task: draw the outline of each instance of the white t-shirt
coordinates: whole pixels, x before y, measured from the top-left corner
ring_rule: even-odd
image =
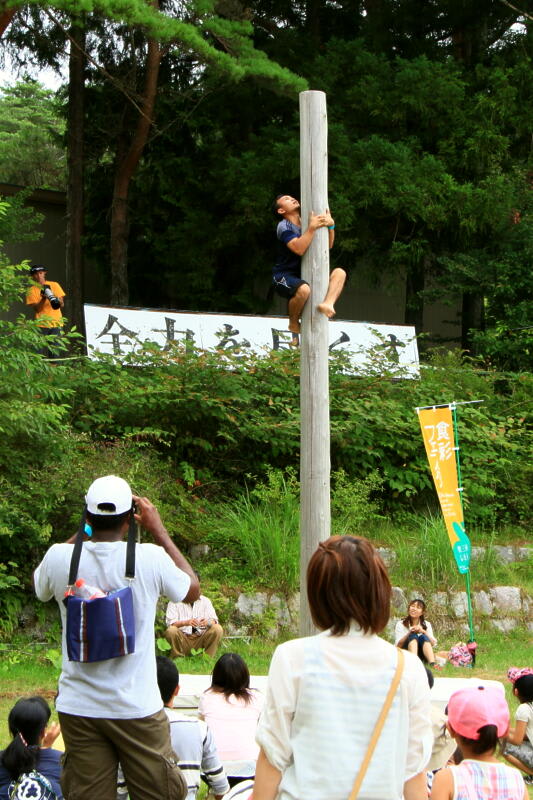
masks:
[[[521,703],[518,707],[516,713],[516,721],[520,721],[527,722],[526,731],[525,735],[531,744],[533,745],[533,703]]]
[[[154,628],[156,606],[159,595],[165,595],[175,601],[181,601],[189,590],[190,577],[176,566],[161,546],[145,543],[136,545],[135,579],[131,582],[135,619],[135,652],[125,656],[95,663],[79,663],[68,660],[65,637],[66,611],[63,599],[67,586],[70,563],[74,544],[55,544],[48,550],[34,575],[35,588],[38,598],[45,602],[55,597],[60,610],[63,630],[62,639],[63,660],[56,706],[59,712],[95,718],[132,719],[148,716],[161,710],[163,705],[157,683],[155,655]],[[126,542],[91,542],[83,543],[78,575],[89,584],[107,592],[129,585],[125,578]]]
[[[395,644],[397,645],[402,638],[410,633],[409,628],[404,626],[403,621],[399,620],[395,627]],[[434,636],[433,631],[431,624],[426,619],[425,623],[426,625],[426,629],[424,632],[429,638],[433,645],[436,644],[436,640]]]
[[[267,696],[259,722],[256,738],[270,763],[282,772],[278,800],[347,800],[393,677],[398,657],[397,648],[375,635],[366,635],[353,626],[347,635],[333,636],[327,631],[315,636],[286,642],[276,649],[270,665]],[[404,669],[399,687],[390,709],[359,794],[359,800],[401,800],[404,781],[423,771],[431,755],[432,739],[429,686],[422,662],[413,654],[406,652]]]

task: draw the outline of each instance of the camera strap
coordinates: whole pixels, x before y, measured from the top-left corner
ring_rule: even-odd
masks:
[[[77,532],[70,564],[68,583],[69,588],[73,586],[77,578],[85,530],[87,507],[85,504],[82,514],[79,527]],[[135,556],[136,534],[136,526],[132,507],[128,531],[126,558],[125,577],[129,580],[133,580],[135,576]]]

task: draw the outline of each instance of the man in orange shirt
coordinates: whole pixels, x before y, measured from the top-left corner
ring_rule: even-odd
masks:
[[[63,323],[62,310],[64,306],[65,293],[59,283],[46,280],[46,270],[44,266],[34,264],[30,270],[30,274],[35,283],[28,291],[26,297],[26,304],[33,307],[40,332],[44,335],[60,336]],[[47,346],[42,354],[49,357],[54,357],[53,349]]]

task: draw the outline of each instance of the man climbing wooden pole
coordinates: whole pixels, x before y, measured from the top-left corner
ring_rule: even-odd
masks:
[[[330,537],[330,441],[329,418],[328,333],[328,318],[317,310],[317,305],[325,297],[329,280],[329,248],[328,229],[324,227],[316,231],[312,241],[302,258],[302,277],[311,286],[311,295],[303,310],[302,323],[300,367],[301,449],[300,482],[301,486],[300,513],[301,552],[300,559],[300,632],[303,637],[315,632],[309,611],[306,592],[306,572],[309,559],[320,541]],[[300,94],[300,159],[302,228],[311,212],[324,213],[328,206],[327,116],[325,93],[318,91],[307,91]]]

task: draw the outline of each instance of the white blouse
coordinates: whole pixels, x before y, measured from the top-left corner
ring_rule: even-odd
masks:
[[[402,620],[397,622],[395,629],[395,644],[397,645],[400,640],[410,632],[409,628],[405,627]],[[426,628],[425,633],[430,640],[433,646],[437,644],[437,640],[434,636],[432,627],[430,622],[425,619]]]
[[[394,674],[397,662],[397,649],[379,637],[352,627],[348,634],[334,637],[327,631],[315,636],[286,642],[276,649],[271,662],[266,700],[255,737],[270,763],[282,772],[278,800],[344,800],[348,797]],[[406,652],[402,678],[359,794],[359,800],[401,800],[404,782],[425,769],[431,755],[432,739],[428,680],[422,663],[414,654]]]

